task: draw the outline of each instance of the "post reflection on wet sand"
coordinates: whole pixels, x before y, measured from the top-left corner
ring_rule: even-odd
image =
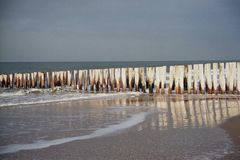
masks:
[[[167,129],[180,128],[196,128],[209,127],[213,127],[222,123],[227,119],[234,116],[239,115],[240,113],[239,98],[232,96],[211,96],[201,95],[197,96],[185,95],[176,95],[172,96],[151,96],[144,99],[148,99],[147,103],[140,105],[145,105],[149,107],[151,106],[156,108],[157,112],[151,116],[148,124],[141,124],[149,128],[163,130]]]

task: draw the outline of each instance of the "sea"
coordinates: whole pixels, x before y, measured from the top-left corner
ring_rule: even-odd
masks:
[[[221,61],[212,60],[210,61],[110,61],[102,62],[104,61],[97,62],[99,61],[85,62],[0,62],[0,74],[15,73],[23,73],[39,71],[43,72],[50,71],[64,71],[68,70],[87,69],[94,69],[105,68],[126,67],[141,67],[162,66],[180,65],[191,64],[201,64],[219,62],[232,62],[230,61],[223,60]]]

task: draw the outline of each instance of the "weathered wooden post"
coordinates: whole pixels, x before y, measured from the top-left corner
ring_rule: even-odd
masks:
[[[227,84],[228,92],[233,93],[235,88],[236,88],[236,63],[234,62],[230,62],[232,63],[226,63],[227,80]]]
[[[218,63],[213,63],[213,85],[214,93],[217,94],[218,94],[219,89],[218,80]]]
[[[40,86],[39,84],[40,88],[44,88],[44,82],[45,84],[44,79],[44,73],[40,72],[39,73]]]
[[[185,66],[182,65],[178,66],[179,70],[179,74],[178,72],[179,78],[179,89],[178,93],[183,94],[184,92],[184,67]]]
[[[24,89],[27,89],[27,78],[26,73],[23,73],[23,85]]]
[[[99,91],[98,82],[98,70],[96,69],[93,70],[94,83],[94,87],[95,91]]]
[[[239,95],[240,92],[240,62],[237,62],[237,89]]]
[[[162,66],[161,68],[160,66],[160,84],[161,94],[164,94],[165,92],[165,88],[166,74],[166,66]]]
[[[160,93],[160,83],[161,79],[160,81],[161,73],[161,67],[156,67],[156,74],[155,83],[156,89],[156,93]]]
[[[175,93],[178,94],[182,94],[184,91],[184,66],[180,65],[176,66],[175,67]]]
[[[89,69],[89,78],[90,86],[90,90],[93,91],[94,89],[94,71],[91,69]]]
[[[118,93],[120,90],[120,83],[121,74],[120,70],[121,72],[120,68],[115,68],[115,79],[117,91]]]
[[[74,70],[73,73],[73,89],[77,89],[77,76],[78,78],[77,74],[77,70]]]
[[[83,77],[84,87],[84,91],[88,91],[88,85],[89,79],[88,70],[83,70]]]
[[[193,90],[194,94],[197,94],[198,90],[198,86],[199,76],[199,67],[198,69],[199,65],[198,64],[194,64],[193,67],[193,79],[194,77]]]
[[[29,88],[34,88],[35,87],[34,84],[34,73],[33,72],[31,73],[30,74],[31,87]],[[18,78],[18,75],[17,76]]]
[[[84,71],[80,70],[78,72],[78,89],[81,90],[82,90],[83,84],[83,72]]]
[[[103,72],[103,90],[108,91],[108,85],[111,85],[108,83],[109,75],[108,69],[104,69]]]
[[[135,91],[139,91],[139,76],[140,78],[139,73],[139,68],[134,68],[134,78],[135,86],[134,84]]]
[[[205,87],[206,89],[205,84],[205,79],[204,72],[204,68],[203,64],[199,64],[198,68],[199,70],[199,82],[200,80],[199,85],[199,90],[201,94],[204,94],[205,92]]]
[[[27,81],[26,79],[27,83],[27,88],[31,88],[31,84],[30,73],[27,73]]]
[[[23,88],[23,74],[20,73],[19,76],[20,83],[19,86],[21,88]]]
[[[8,75],[5,75],[4,73],[4,87],[6,87],[7,89],[8,85]]]
[[[126,68],[122,68],[121,71],[121,76],[122,90],[125,91],[126,91],[127,77],[126,76],[127,72],[126,74]]]
[[[68,87],[70,87],[72,83],[71,84],[72,80],[72,76],[70,71],[67,71],[67,83]]]
[[[54,81],[55,73],[53,72],[51,72],[50,82],[52,90],[53,89],[54,89],[55,86]]]
[[[155,69],[155,67],[147,67],[147,76],[149,87],[148,86],[149,90],[149,93],[153,93],[154,83]]]
[[[204,65],[205,72],[204,72],[206,80],[206,90],[208,94],[212,94],[212,90],[213,92],[212,87],[213,86],[212,83],[211,68],[211,64],[209,63]]]
[[[175,79],[175,66],[170,66],[169,79],[168,93],[171,94],[173,89],[176,87],[174,85],[175,81],[174,83]]]
[[[219,66],[219,81],[220,89],[219,89],[222,94],[225,93],[226,89],[225,73],[225,70],[224,63],[220,63]]]
[[[114,91],[115,85],[115,79],[114,74],[115,74],[114,72],[114,68],[110,68],[109,71],[109,78],[110,90]]]
[[[103,91],[103,80],[104,82],[103,73],[103,69],[99,69],[99,87],[100,91]]]
[[[9,80],[10,84],[9,87],[12,88],[13,88],[13,74],[9,74]]]
[[[187,82],[188,94],[191,94],[193,89],[192,80],[192,74],[193,70],[192,69],[192,65],[188,65],[188,71],[187,78]]]
[[[135,77],[133,68],[128,68],[128,78],[129,90],[132,91],[135,83],[134,81],[134,77]]]
[[[1,73],[0,78],[0,86],[3,87],[3,75]]]
[[[179,66],[173,66],[175,67],[175,71],[174,76],[175,74],[174,78],[175,76],[175,94],[179,94],[179,90],[180,92],[179,87],[179,80],[180,76],[179,72],[180,74],[180,70]]]
[[[46,84],[45,82],[46,88],[51,88],[50,77],[50,72],[46,72]]]
[[[145,72],[145,68],[144,67],[140,67],[140,72],[139,70],[140,74],[140,79],[142,92],[144,92],[145,94],[146,90],[146,82],[145,77],[146,79]]]

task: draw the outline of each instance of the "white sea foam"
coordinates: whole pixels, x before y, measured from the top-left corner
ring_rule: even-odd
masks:
[[[18,90],[20,91],[8,92],[4,92],[0,93],[0,97],[4,97],[17,96],[21,96],[27,94],[22,90]]]
[[[135,92],[131,92],[113,93],[107,93],[89,94],[73,93],[69,92],[71,93],[57,94],[51,94],[47,93],[36,95],[31,93],[26,95],[26,92],[24,95],[14,96],[14,97],[11,95],[3,97],[0,98],[0,107],[7,106],[26,105],[35,104],[39,104],[57,102],[61,102],[75,100],[87,99],[106,98],[110,98],[119,96],[123,96],[138,95],[142,93]]]
[[[143,112],[136,114],[122,122],[118,124],[112,125],[107,126],[106,128],[102,128],[98,129],[92,133],[87,135],[72,137],[70,137],[58,139],[46,141],[38,141],[34,143],[28,144],[12,144],[4,146],[0,146],[0,154],[4,154],[17,152],[21,150],[29,150],[46,148],[54,145],[58,145],[74,141],[81,140],[91,139],[94,138],[107,135],[129,128],[138,124],[144,121],[145,121],[146,117],[150,112]]]

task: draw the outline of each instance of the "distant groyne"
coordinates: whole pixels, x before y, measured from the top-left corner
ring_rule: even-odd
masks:
[[[30,88],[49,88],[53,89],[57,87],[65,88],[70,88],[81,91],[88,92],[110,92],[114,91],[118,92],[133,91],[138,91],[151,93],[170,94],[184,94],[182,93],[197,94],[199,93],[204,94],[218,94],[233,93],[240,94],[240,62],[228,62],[226,63],[213,63],[199,64],[183,65],[167,66],[147,67],[109,68],[97,69],[77,70],[42,72],[22,73],[0,74],[0,87],[5,88],[27,89]]]

